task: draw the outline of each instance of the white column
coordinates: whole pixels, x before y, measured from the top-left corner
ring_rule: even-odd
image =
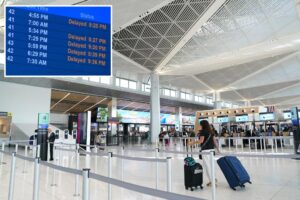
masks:
[[[90,146],[91,136],[91,111],[88,111],[87,114],[87,138],[86,142],[87,148],[85,149],[89,152],[90,152],[90,148],[89,144]]]
[[[110,103],[109,104],[109,116],[111,117],[115,117],[113,118],[117,117],[117,98],[113,97]],[[117,134],[117,124],[112,124],[111,131],[112,136]]]
[[[245,101],[244,105],[246,106],[244,107],[251,107],[251,101]]]
[[[217,91],[216,90],[213,94],[214,108],[217,109],[221,109],[222,108],[221,93]]]
[[[159,75],[156,73],[152,73],[151,76],[151,90],[150,101],[151,109],[150,114],[151,112],[151,122],[150,120],[151,126],[150,125],[151,130],[151,142],[154,143],[156,142],[156,138],[157,139],[160,132],[160,94],[159,79]]]
[[[176,116],[178,123],[178,131],[182,132],[183,127],[182,126],[182,107],[178,107],[176,110]]]

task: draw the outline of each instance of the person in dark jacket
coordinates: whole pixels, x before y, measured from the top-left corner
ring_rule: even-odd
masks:
[[[50,143],[49,147],[50,145],[50,161],[53,161],[53,152],[54,144],[56,137],[55,138],[55,134],[49,127],[48,132],[49,136],[48,137],[48,142]]]

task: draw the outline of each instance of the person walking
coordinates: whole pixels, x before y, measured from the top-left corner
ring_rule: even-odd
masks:
[[[48,131],[49,136],[48,137],[48,141],[50,144],[49,143],[50,149],[50,161],[51,161],[55,160],[53,158],[53,151],[55,139],[56,139],[55,134],[52,130],[52,129],[49,128]]]
[[[208,121],[207,120],[203,120],[200,122],[199,133],[199,140],[195,141],[190,141],[189,143],[190,147],[191,145],[200,144],[201,146],[201,152],[207,153],[216,148],[216,152],[219,153],[220,153],[219,148],[217,142],[215,138],[215,133],[212,129]],[[199,156],[200,160],[202,156],[203,162],[203,164],[209,181],[207,184],[207,186],[211,186],[212,177],[211,170],[211,165],[210,158],[209,154],[205,154],[201,156]]]

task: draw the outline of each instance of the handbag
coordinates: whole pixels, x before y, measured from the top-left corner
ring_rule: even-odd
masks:
[[[201,145],[199,153],[200,152],[201,153],[203,148],[208,142],[210,139],[212,135],[213,134],[209,134],[209,136],[205,142]],[[202,154],[199,154],[199,159],[202,160]]]

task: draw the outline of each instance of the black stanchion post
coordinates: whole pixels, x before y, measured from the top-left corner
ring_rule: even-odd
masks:
[[[48,153],[48,129],[38,129],[37,138],[37,145],[40,145],[40,159],[43,161],[47,161]]]

